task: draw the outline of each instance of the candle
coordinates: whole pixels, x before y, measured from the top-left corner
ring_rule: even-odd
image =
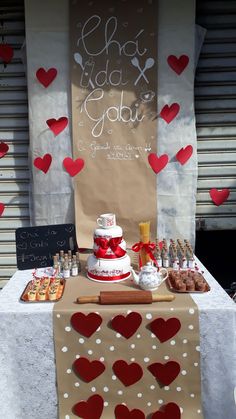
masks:
[[[149,243],[150,239],[150,223],[149,221],[147,222],[143,222],[139,223],[140,237],[140,241],[143,243]],[[145,265],[149,260],[150,262],[150,256],[146,253],[145,249],[141,249],[140,253],[140,257],[142,262],[142,265]]]

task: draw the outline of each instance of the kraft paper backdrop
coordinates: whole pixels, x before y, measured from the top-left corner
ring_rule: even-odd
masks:
[[[117,214],[118,222],[125,231],[125,238],[129,246],[139,239],[138,222],[151,220],[152,240],[156,238],[156,210],[157,206],[156,177],[148,162],[148,153],[156,153],[157,133],[157,29],[157,3],[140,0],[134,3],[129,2],[103,0],[92,4],[88,3],[81,8],[80,3],[70,2],[70,16],[72,104],[72,118],[74,159],[79,158],[84,160],[84,167],[74,180],[75,194],[75,204],[77,235],[80,246],[91,246],[91,238],[96,219],[102,213],[112,212]]]

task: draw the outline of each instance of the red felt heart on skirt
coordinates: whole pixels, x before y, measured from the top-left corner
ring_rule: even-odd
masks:
[[[59,119],[55,119],[53,118],[46,121],[47,124],[50,129],[54,134],[56,136],[62,132],[66,127],[68,124],[68,118],[66,117],[60,117]]]
[[[178,151],[176,155],[176,159],[183,165],[188,161],[191,156],[193,152],[193,148],[192,145],[188,145],[188,146],[182,148]]]
[[[155,335],[162,343],[168,340],[174,336],[175,336],[178,331],[180,330],[181,326],[181,325],[180,321],[176,318],[170,318],[166,320],[162,318],[158,318],[156,319],[150,323],[150,329]]]
[[[57,71],[55,68],[51,68],[46,71],[44,68],[39,68],[36,73],[36,76],[39,82],[46,88],[50,85],[57,75]]]
[[[225,202],[228,199],[230,192],[228,188],[220,190],[214,188],[209,191],[212,200],[215,204],[215,205],[219,206]]]
[[[168,155],[164,154],[159,157],[154,153],[150,153],[148,157],[148,160],[151,167],[156,174],[158,174],[161,170],[165,169],[164,168],[167,164],[169,160],[169,159]]]
[[[128,316],[119,315],[115,316],[111,321],[112,327],[115,330],[127,339],[131,337],[137,330],[142,322],[142,318],[140,314],[136,312],[132,312],[127,315]]]
[[[166,405],[163,405],[160,409],[160,410],[152,414],[151,419],[179,419],[181,418],[181,414],[179,406],[176,404],[171,402]]]
[[[180,107],[178,103],[172,103],[174,104],[170,105],[171,106],[165,105],[162,109],[160,113],[160,117],[166,121],[169,124],[177,115],[179,113]]]
[[[180,75],[187,66],[189,62],[189,57],[185,55],[181,55],[178,59],[175,55],[170,55],[167,59],[167,61],[170,67],[179,75]]]
[[[86,419],[100,419],[101,416],[103,411],[103,406],[104,402],[102,397],[99,395],[94,395],[88,398],[87,401],[82,401],[76,404],[72,409],[73,413],[81,418]]]
[[[85,313],[83,313],[79,312],[75,313],[71,316],[71,324],[74,329],[81,334],[86,337],[88,337],[92,336],[102,323],[102,319],[101,316],[96,313],[90,313],[87,315],[83,314]]]
[[[118,419],[145,419],[145,415],[144,414],[141,410],[137,409],[129,410],[127,406],[120,404],[115,407],[115,418]]]
[[[84,160],[79,158],[75,160],[69,157],[66,157],[63,161],[64,168],[66,169],[66,170],[72,177],[79,173],[83,168],[84,166]]]
[[[164,385],[167,386],[173,382],[178,375],[180,371],[180,364],[174,361],[170,361],[164,364],[158,363],[154,363],[148,366],[148,369],[157,380]]]
[[[119,379],[125,386],[129,386],[132,385],[141,379],[143,375],[143,371],[140,365],[136,363],[127,364],[126,362],[122,360],[117,360],[113,365],[113,370],[115,374]]]
[[[2,203],[0,203],[0,217],[3,213],[5,208],[5,205]]]
[[[97,360],[91,361],[83,357],[79,357],[73,364],[73,368],[76,373],[77,374],[86,382],[90,382],[103,373],[105,369],[105,365],[101,362]]]
[[[14,50],[13,52],[13,48],[10,45],[6,44],[0,44],[0,58],[2,58],[3,62],[6,64],[10,62],[13,56]]]
[[[0,158],[1,158],[8,152],[9,148],[8,144],[4,143],[5,142],[0,142]]]
[[[34,166],[45,173],[46,174],[49,169],[50,165],[51,165],[52,157],[50,154],[45,154],[42,158],[40,157],[35,158],[34,161]]]

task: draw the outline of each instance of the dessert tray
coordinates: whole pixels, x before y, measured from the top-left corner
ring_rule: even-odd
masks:
[[[206,280],[200,272],[188,270],[184,270],[178,271],[170,270],[168,277],[166,280],[167,285],[172,292],[183,293],[202,293],[210,291],[210,287]]]
[[[44,278],[39,278],[29,281],[24,290],[19,300],[29,303],[48,302],[56,302],[60,300],[64,292],[65,284],[65,278],[54,278],[46,277]]]

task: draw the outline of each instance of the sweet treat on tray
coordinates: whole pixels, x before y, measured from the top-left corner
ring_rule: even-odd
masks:
[[[94,230],[94,236],[93,255],[89,255],[87,262],[87,275],[89,279],[101,282],[119,282],[128,278],[131,274],[130,263],[130,258],[126,252],[126,243],[123,237],[123,232],[120,226],[116,225],[115,216],[114,214],[102,214],[97,220],[99,227]]]
[[[43,277],[41,278],[35,278],[28,283],[21,297],[21,300],[26,301],[33,302],[37,302],[54,301],[59,299],[62,295],[64,289],[65,281],[64,279],[58,278]]]
[[[185,270],[175,271],[173,270],[169,272],[169,283],[171,287],[172,288],[179,292],[204,292],[209,291],[210,288],[203,276],[200,272],[193,271],[189,270],[183,271]]]

